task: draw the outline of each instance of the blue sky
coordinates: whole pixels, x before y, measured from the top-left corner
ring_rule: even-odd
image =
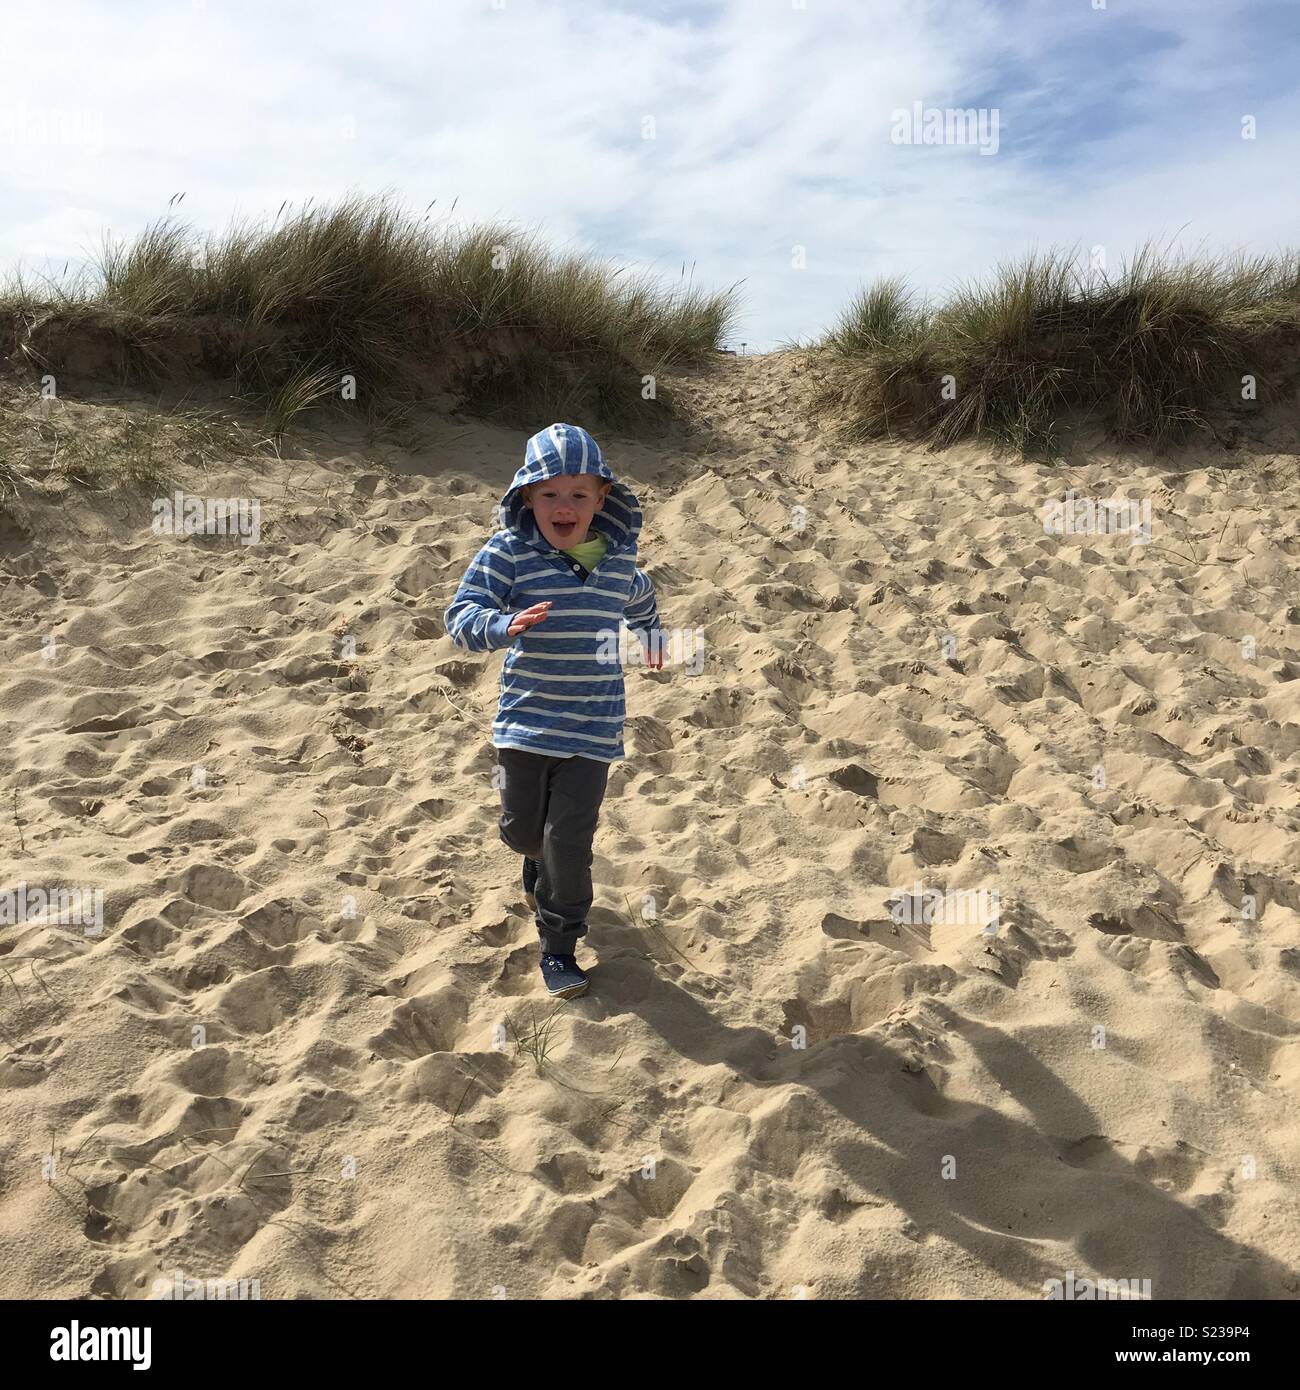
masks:
[[[755,351],[822,333],[861,284],[895,273],[933,294],[1033,248],[1102,246],[1112,266],[1148,237],[1187,249],[1267,251],[1300,244],[1296,169],[1300,168],[1300,6],[1273,0],[1104,0],[904,0],[438,0],[437,4],[214,0],[62,0],[58,7],[6,6],[6,84],[0,96],[0,264],[42,271],[81,261],[107,231],[127,237],[164,212],[170,196],[184,190],[183,214],[204,230],[275,213],[281,202],[390,190],[420,212],[434,198],[459,221],[499,220],[542,232],[552,243],[677,280],[683,261],[706,288],[744,280],[739,339]],[[893,112],[980,109],[998,124],[995,154],[964,144],[895,143]],[[1241,139],[1243,116],[1255,118],[1256,139]]]

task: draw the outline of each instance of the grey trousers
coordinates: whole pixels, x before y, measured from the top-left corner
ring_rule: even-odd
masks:
[[[563,757],[544,755],[513,748],[495,749],[502,769],[500,837],[509,848],[541,864],[535,891],[536,922],[544,953],[573,955],[576,941],[587,932],[586,918],[594,897],[591,877],[592,847],[610,764],[579,756]]]

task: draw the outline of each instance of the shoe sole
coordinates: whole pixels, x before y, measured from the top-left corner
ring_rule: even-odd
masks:
[[[589,987],[589,981],[585,981],[579,985],[571,986],[558,990],[547,990],[550,997],[569,999],[578,997],[586,993]]]
[[[536,911],[536,899],[534,894],[530,893],[525,893],[526,901],[530,909]]]

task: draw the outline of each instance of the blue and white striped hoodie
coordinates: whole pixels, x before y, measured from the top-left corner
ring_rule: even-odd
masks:
[[[500,502],[500,514],[505,523],[473,558],[444,616],[445,628],[457,646],[477,652],[509,648],[502,668],[498,709],[492,728],[492,744],[561,757],[576,755],[611,763],[624,757],[623,734],[625,703],[623,668],[616,656],[628,640],[618,632],[624,620],[630,630],[648,634],[659,626],[654,584],[635,563],[642,515],[636,496],[613,476],[591,434],[574,425],[554,424],[528,440],[524,461]],[[524,505],[518,489],[543,479],[587,473],[612,482],[602,508],[594,513],[590,529],[604,533],[609,547],[590,574],[542,536],[531,508]],[[553,603],[545,620],[512,637],[506,631],[514,614],[546,599]]]

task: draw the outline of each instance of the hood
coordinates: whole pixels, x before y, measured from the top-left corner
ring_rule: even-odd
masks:
[[[554,549],[541,533],[531,508],[525,506],[518,490],[525,485],[561,475],[593,474],[612,483],[603,507],[592,516],[591,530],[602,532],[608,538],[611,550],[627,547],[635,554],[642,521],[642,513],[637,498],[627,486],[620,482],[606,464],[595,440],[586,430],[570,424],[556,423],[529,438],[525,452],[525,462],[516,473],[500,504],[504,525],[538,549],[548,552]]]

